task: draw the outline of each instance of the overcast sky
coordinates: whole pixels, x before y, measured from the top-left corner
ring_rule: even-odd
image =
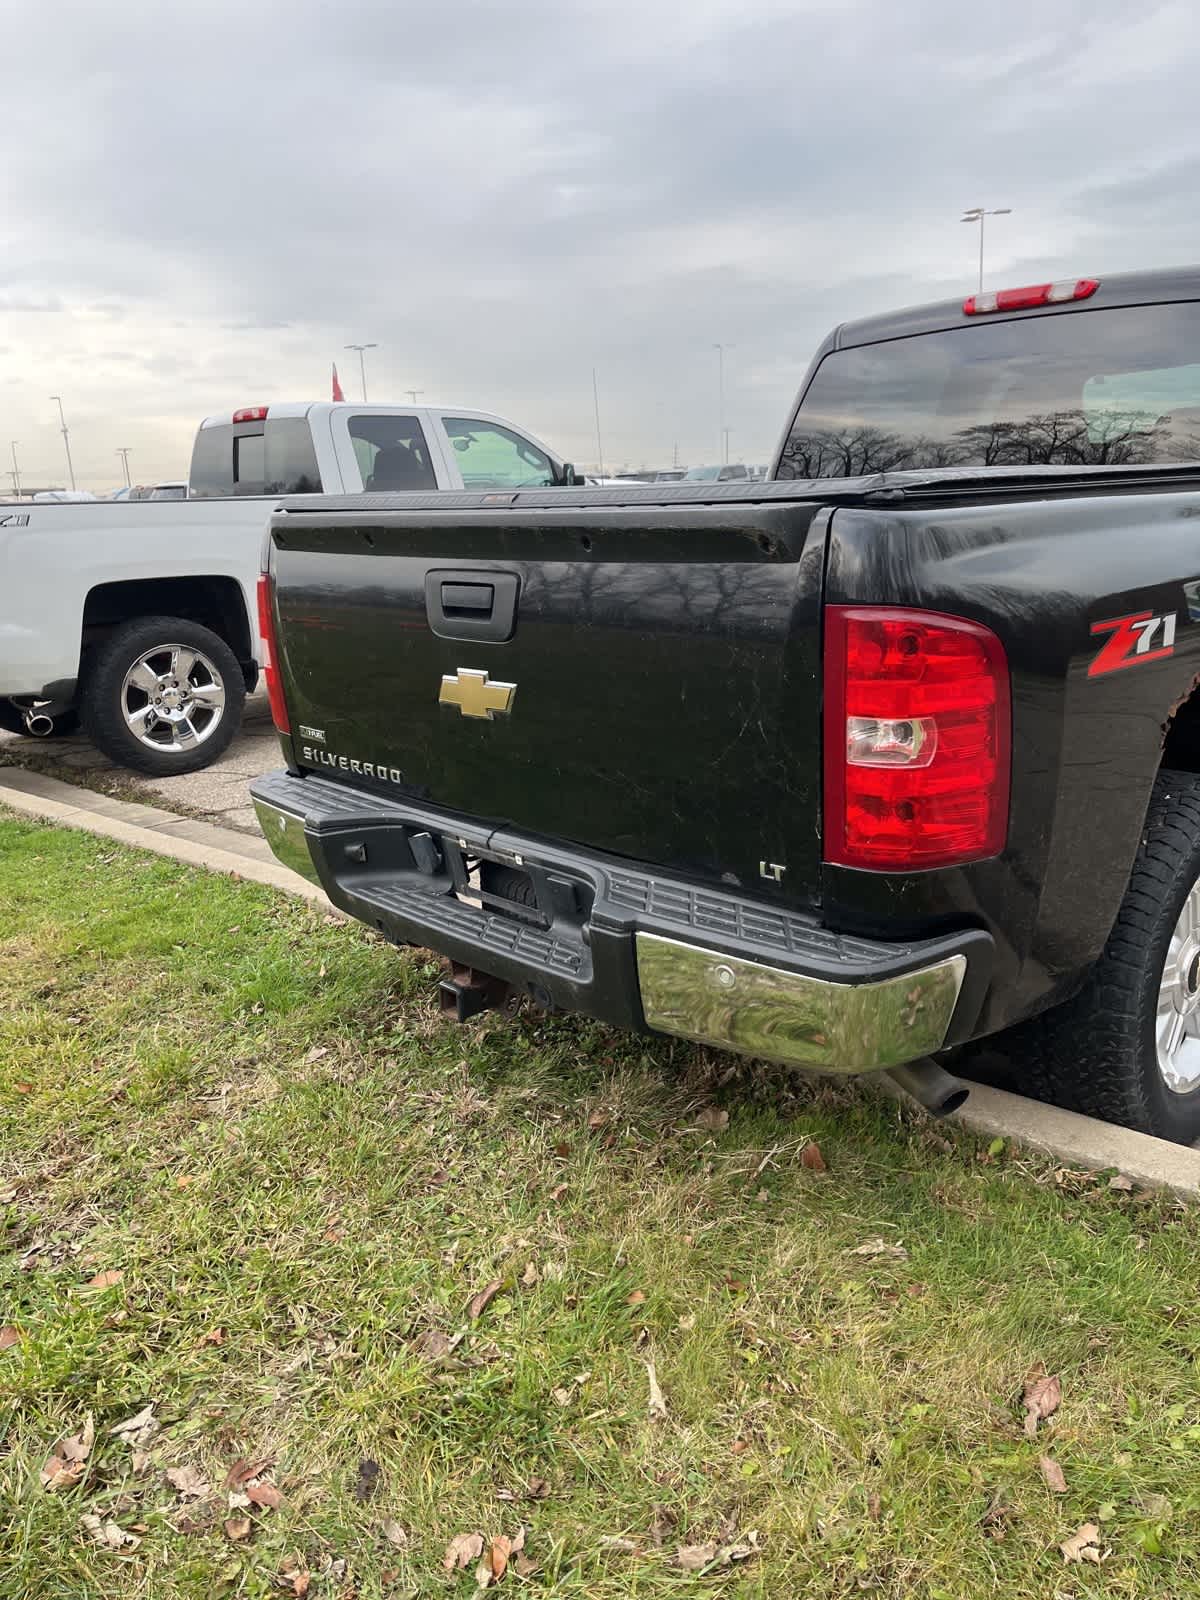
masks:
[[[135,482],[185,475],[196,420],[235,405],[328,396],[331,360],[354,398],[359,374],[347,341],[377,340],[368,371],[371,401],[402,400],[404,389],[512,416],[582,465],[596,460],[591,374],[597,368],[605,455],[611,465],[718,459],[717,341],[728,343],[726,407],[733,459],[766,460],[813,346],[839,320],[973,288],[977,233],[957,220],[973,204],[1015,208],[989,226],[988,281],[993,285],[1200,260],[1200,122],[1193,111],[1200,29],[1189,3],[1113,0],[964,7],[958,0],[686,0],[422,0],[214,0],[86,3],[16,0],[6,13],[0,269],[0,455],[16,438],[25,480],[64,481],[53,393],[63,395],[80,483],[100,489],[121,481],[116,447],[131,445]]]

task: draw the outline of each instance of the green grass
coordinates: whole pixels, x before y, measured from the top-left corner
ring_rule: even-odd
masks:
[[[457,1030],[436,1014],[433,963],[261,889],[144,857],[86,836],[0,819],[0,1319],[22,1335],[0,1358],[0,1595],[6,1600],[200,1600],[287,1595],[301,1570],[318,1600],[474,1593],[473,1574],[444,1575],[441,1554],[455,1534],[527,1531],[528,1574],[505,1576],[501,1590],[548,1596],[980,1597],[1180,1596],[1200,1591],[1200,1323],[1193,1312],[1200,1234],[1196,1210],[941,1131],[855,1085],[805,1082],[775,1069],[569,1019],[489,1017]],[[236,1458],[270,1457],[283,1502],[234,1543],[224,1476]],[[1033,1443],[1021,1433],[1020,1387],[1037,1361],[1062,1377],[1063,1405]],[[39,1486],[44,1461],[92,1413],[97,1435],[81,1482],[53,1494]],[[762,1548],[745,1566],[696,1575],[675,1564],[677,1545],[741,1540],[755,1529]],[[1065,1565],[1057,1545],[1088,1519],[1101,1524],[1102,1566]],[[162,1427],[141,1462],[111,1429],[150,1403]],[[80,1522],[85,1514],[113,1521],[142,1540],[121,1553],[97,1547]],[[192,1466],[215,1488],[200,1504],[181,1505],[165,1471]],[[1036,1465],[1043,1452],[1063,1466],[1069,1491],[1052,1496]],[[429,1361],[422,1337],[466,1331],[450,1358]],[[907,1260],[849,1253],[872,1237],[904,1244]],[[650,1419],[646,1362],[653,1359],[669,1415]],[[496,1277],[505,1287],[473,1324],[467,1302]],[[365,1503],[353,1493],[364,1459],[381,1469]],[[812,1138],[829,1164],[823,1175],[799,1163]],[[698,1113],[727,1110],[727,1128],[696,1128]],[[380,1530],[394,1518],[409,1536],[399,1549]],[[104,1269],[124,1274],[108,1289],[85,1286]]]

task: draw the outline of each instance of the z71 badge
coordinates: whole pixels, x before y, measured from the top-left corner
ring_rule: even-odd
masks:
[[[1088,669],[1088,677],[1096,676],[1173,655],[1177,617],[1177,613],[1155,615],[1150,612],[1138,613],[1091,624],[1092,635],[1110,635]]]

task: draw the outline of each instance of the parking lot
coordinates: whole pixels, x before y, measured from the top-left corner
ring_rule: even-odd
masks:
[[[242,729],[227,752],[212,767],[180,777],[152,778],[117,767],[81,733],[67,737],[38,740],[0,732],[0,766],[12,762],[37,768],[58,778],[153,803],[241,832],[259,832],[248,790],[251,779],[280,764],[279,744],[271,723],[266,694],[257,694],[247,701]]]

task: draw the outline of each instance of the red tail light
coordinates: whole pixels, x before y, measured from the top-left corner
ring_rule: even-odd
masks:
[[[967,620],[915,610],[832,606],[825,609],[825,741],[824,852],[827,862],[879,870],[906,871],[953,865],[998,854],[1007,834],[1011,729],[1009,677],[1003,646],[989,629]]]
[[[234,411],[232,417],[232,423],[237,424],[252,421],[261,421],[267,419],[269,408],[266,406],[244,407]]]
[[[261,642],[261,664],[266,685],[273,722],[279,733],[290,734],[290,723],[278,663],[278,655],[274,613],[274,583],[269,573],[261,573],[258,579],[257,592],[258,619]]]
[[[973,295],[964,300],[963,311],[965,315],[976,315],[990,312],[1014,310],[1087,299],[1096,292],[1099,286],[1099,279],[1079,279],[1053,282]]]

